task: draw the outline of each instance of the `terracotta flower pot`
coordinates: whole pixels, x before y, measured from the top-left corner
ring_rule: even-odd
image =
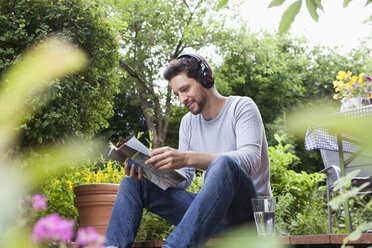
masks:
[[[87,184],[79,185],[74,188],[75,197],[74,202],[75,206],[78,209],[79,215],[80,226],[83,227],[91,226],[96,228],[97,231],[103,235],[105,235],[106,231],[111,215],[112,210],[115,200],[117,192],[119,188],[119,184],[101,183],[103,184]]]

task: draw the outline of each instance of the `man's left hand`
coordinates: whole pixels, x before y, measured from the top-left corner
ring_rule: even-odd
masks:
[[[163,148],[158,148],[153,150],[150,155],[150,158],[144,163],[149,164],[153,163],[153,164],[155,168],[160,170],[169,169],[179,169],[186,166],[186,153],[169,147],[161,147]]]

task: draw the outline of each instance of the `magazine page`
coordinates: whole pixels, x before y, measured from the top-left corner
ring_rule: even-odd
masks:
[[[148,156],[150,155],[151,151],[144,145],[138,140],[133,136],[126,142],[127,145],[135,150],[136,150]]]
[[[120,144],[119,148],[112,146],[110,147],[106,157],[116,160],[122,163],[122,164],[126,161],[130,162],[130,164],[135,164],[136,168],[141,167],[143,171],[143,177],[151,181],[156,185],[162,189],[165,190],[170,187],[175,186],[182,182],[186,179],[180,174],[174,170],[158,170],[154,168],[152,164],[146,165],[145,161],[149,158],[150,150],[134,137],[130,135],[125,141]]]

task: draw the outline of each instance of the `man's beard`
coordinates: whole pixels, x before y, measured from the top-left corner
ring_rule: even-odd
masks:
[[[191,113],[195,115],[200,114],[205,106],[207,99],[207,97],[205,93],[201,92],[202,93],[198,96],[199,100],[195,100],[194,104],[196,105],[196,109],[194,108],[195,110],[194,111],[190,109],[189,110]]]

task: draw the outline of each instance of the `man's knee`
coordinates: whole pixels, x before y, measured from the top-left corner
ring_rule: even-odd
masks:
[[[230,170],[234,169],[239,166],[238,165],[237,162],[230,157],[225,155],[221,155],[223,156],[220,156],[211,161],[211,162],[207,170],[219,171],[221,170],[225,171],[226,170]]]
[[[121,181],[119,189],[118,194],[126,194],[124,193],[129,192],[138,191],[140,188],[140,183],[138,179],[135,179],[128,176],[125,176]]]

